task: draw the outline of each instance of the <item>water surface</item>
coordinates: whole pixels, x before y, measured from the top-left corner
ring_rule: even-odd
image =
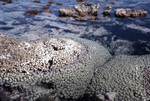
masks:
[[[88,39],[93,40],[99,43],[101,43],[113,54],[135,54],[133,55],[149,54],[150,52],[150,9],[149,4],[150,6],[150,1],[146,0],[107,0],[109,1],[101,0],[85,0],[85,2],[89,2],[95,4],[100,4],[100,8],[98,12],[98,16],[97,17],[98,21],[87,21],[83,22],[74,20],[74,18],[60,18],[59,15],[58,9],[63,8],[69,8],[67,7],[73,8],[73,4],[74,5],[78,3],[76,0],[54,0],[58,3],[62,3],[61,7],[55,4],[57,3],[52,4],[49,8],[49,10],[53,10],[53,13],[43,13],[35,15],[27,15],[23,14],[27,11],[32,10],[43,10],[43,8],[47,3],[50,0],[39,0],[42,2],[40,3],[34,3],[33,0],[14,0],[13,3],[7,3],[4,5],[1,4],[5,3],[0,1],[0,33],[4,34],[16,39],[27,40],[35,40],[46,39],[52,35],[70,35]],[[118,8],[128,8],[140,10],[145,10],[149,13],[147,17],[127,18],[122,19],[114,17],[114,11]],[[113,6],[110,17],[104,17],[102,13],[103,11],[109,9],[107,8],[108,4]],[[115,2],[112,5],[111,2]]]

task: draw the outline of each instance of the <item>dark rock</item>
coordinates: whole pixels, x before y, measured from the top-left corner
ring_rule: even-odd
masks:
[[[37,14],[43,12],[41,11],[35,10],[31,10],[24,13],[24,14],[37,15]]]
[[[45,10],[49,9],[49,6],[44,6],[43,9]]]
[[[55,3],[58,5],[62,5],[62,3]]]
[[[0,0],[0,1],[10,3],[12,3],[12,0]]]
[[[56,2],[54,1],[52,1],[52,0],[47,3],[52,4]]]
[[[114,2],[111,2],[111,4],[114,4]]]
[[[111,10],[105,10],[103,13],[104,16],[110,15]]]
[[[83,4],[86,6],[92,6],[92,3],[84,2]]]
[[[35,3],[40,3],[40,1],[38,0],[34,0]]]
[[[79,3],[81,3],[85,0],[75,0]]]

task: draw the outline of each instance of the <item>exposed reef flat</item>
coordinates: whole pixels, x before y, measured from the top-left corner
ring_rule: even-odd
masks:
[[[1,67],[0,72],[4,71],[11,72],[26,72],[43,71],[47,71],[51,69],[63,68],[64,67],[77,61],[79,57],[83,54],[85,54],[85,50],[86,51],[82,45],[77,42],[74,41],[69,39],[59,38],[52,38],[46,41],[22,41],[14,40],[5,36],[1,35],[0,38],[0,44],[1,52],[0,50]]]
[[[1,52],[1,62],[0,66],[1,70],[0,77],[0,87],[5,88],[7,88],[4,86],[10,84],[10,88],[20,87],[24,90],[25,94],[19,93],[18,95],[18,99],[23,98],[23,99],[34,100],[44,95],[48,95],[55,91],[59,93],[59,97],[61,98],[76,99],[83,96],[86,92],[87,88],[90,83],[93,76],[96,68],[103,65],[111,56],[107,49],[100,45],[95,42],[79,38],[63,37],[62,38],[54,37],[45,41],[40,40],[38,41],[20,41],[14,40],[5,36],[1,35],[0,42],[1,40],[0,46],[2,50],[3,48],[3,52]],[[56,60],[52,62],[50,61],[55,55],[58,60],[58,61]],[[49,67],[53,68],[57,68],[58,69],[53,69],[47,68],[47,67],[49,63],[54,63]],[[5,62],[9,64],[10,71],[9,71],[8,67],[4,65]],[[30,65],[30,63],[34,63],[39,65],[35,66]],[[63,62],[61,66],[58,65],[60,60],[62,62]],[[62,51],[59,54],[55,51]],[[13,63],[17,63],[18,61],[20,62],[18,65]],[[31,66],[33,70],[27,71],[31,68]],[[49,53],[53,51],[55,54]],[[21,65],[24,67],[21,67],[20,63],[24,63]],[[11,71],[11,68],[18,68],[16,69],[12,69]],[[41,71],[37,69],[38,68],[42,69],[41,70]],[[10,96],[15,96],[12,94],[10,94]],[[33,61],[35,58],[36,62]],[[61,60],[58,59],[59,56]],[[25,59],[27,62],[23,61]],[[23,72],[23,68],[24,70],[26,72]],[[46,58],[46,61],[42,61],[45,60]],[[8,60],[11,59],[11,61]],[[39,63],[42,62],[42,64]],[[18,57],[20,58],[15,58]],[[56,66],[55,64],[56,61]]]

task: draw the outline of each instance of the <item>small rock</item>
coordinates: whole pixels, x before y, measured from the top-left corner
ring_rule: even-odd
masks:
[[[52,4],[56,2],[54,1],[52,1],[52,0],[47,3]]]
[[[71,8],[60,8],[59,11],[60,16],[62,16],[71,17],[75,15],[77,13]]]
[[[83,4],[86,6],[92,6],[92,3],[84,2]]]
[[[42,12],[43,11],[31,10],[24,13],[25,14],[37,15],[37,14]]]
[[[85,0],[75,0],[79,3],[81,3]]]
[[[58,5],[62,5],[62,3],[55,3]]]
[[[133,18],[141,16],[139,17],[146,17],[148,15],[147,11],[141,10],[139,10],[139,11],[135,9],[131,10],[132,9],[127,9],[119,8],[121,9],[116,9],[115,12],[115,16],[118,17],[133,17]]]
[[[40,3],[40,1],[38,0],[34,0],[35,3]]]

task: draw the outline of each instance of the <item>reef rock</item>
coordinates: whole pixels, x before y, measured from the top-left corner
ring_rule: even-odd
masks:
[[[116,92],[116,101],[143,101],[145,97],[146,98],[149,98],[150,94],[150,93],[147,92],[150,92],[149,88],[150,83],[148,80],[148,78],[150,74],[150,72],[148,72],[148,70],[150,71],[150,55],[138,56],[133,56],[119,55],[121,56],[116,56],[113,58],[102,67],[99,68],[96,73],[95,77],[93,77],[92,85],[90,86],[91,88],[91,93],[93,90],[94,94],[96,90],[96,94],[105,94],[108,92]]]
[[[141,10],[138,11],[134,9],[133,10],[129,9],[125,9],[121,8],[120,9],[116,9],[115,12],[115,16],[118,17],[146,17],[148,15],[147,11]]]
[[[12,89],[18,86],[20,86],[25,89],[24,94],[25,92],[24,99],[26,100],[30,100],[30,101],[38,99],[44,95],[48,95],[54,92],[57,92],[59,98],[72,99],[76,99],[83,96],[86,92],[88,85],[90,84],[96,68],[103,65],[111,56],[107,49],[100,45],[95,42],[83,39],[72,37],[67,37],[53,36],[49,40],[29,41],[14,40],[10,38],[0,34],[0,88],[4,89],[3,84],[8,83]]]
[[[104,16],[110,16],[110,13],[113,7],[110,5],[108,6],[109,10],[105,10],[103,13]]]
[[[91,9],[90,13],[89,11],[90,15],[95,16],[97,16],[97,13],[100,6],[99,4],[97,5],[93,4],[95,5],[91,5]]]
[[[62,16],[71,17],[75,15],[77,13],[71,8],[60,8],[59,11],[60,16]]]
[[[74,8],[79,14],[79,16],[87,16],[88,14],[88,6],[87,8],[84,4],[82,5],[76,4],[75,6],[74,4]]]
[[[75,0],[79,3],[80,3],[84,2],[84,0]]]

